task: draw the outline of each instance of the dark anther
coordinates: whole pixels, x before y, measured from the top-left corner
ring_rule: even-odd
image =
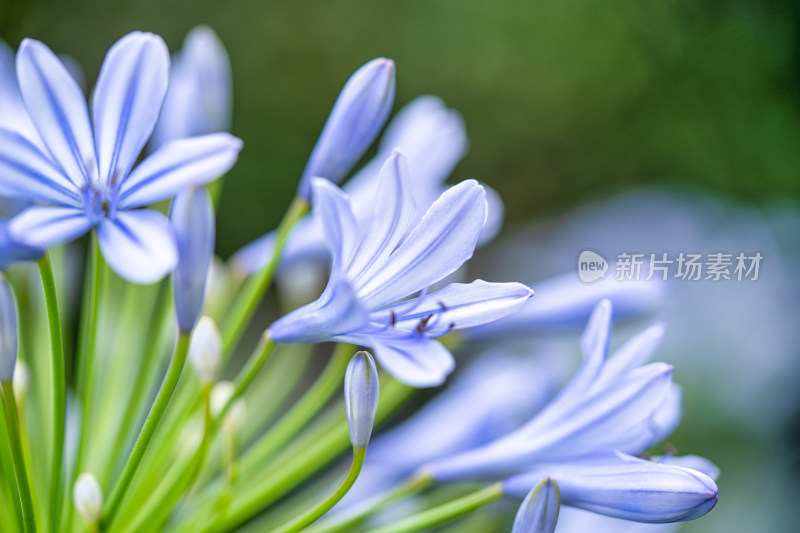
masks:
[[[433,316],[433,314],[430,314],[425,317],[421,319],[416,328],[416,330],[420,335],[424,333],[429,322]]]
[[[390,313],[391,321],[391,326],[394,327],[395,327],[397,319],[397,317],[395,311],[391,311]]]
[[[448,307],[441,301],[437,301],[438,304],[443,312],[444,312],[448,311]]]

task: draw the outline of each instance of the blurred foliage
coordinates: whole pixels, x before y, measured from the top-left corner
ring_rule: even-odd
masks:
[[[558,213],[580,201],[633,185],[661,183],[696,186],[754,201],[780,196],[800,197],[800,168],[797,60],[797,6],[789,3],[668,0],[595,2],[590,0],[487,2],[478,0],[369,2],[158,0],[115,2],[95,0],[0,0],[0,34],[14,46],[26,35],[44,40],[56,51],[71,54],[85,67],[88,81],[94,79],[107,47],[127,31],[141,28],[162,34],[173,51],[179,47],[185,33],[197,23],[208,23],[219,33],[233,61],[235,91],[234,132],[246,141],[246,149],[227,180],[219,220],[219,252],[228,254],[276,224],[294,191],[298,177],[337,93],[351,72],[368,59],[381,55],[394,58],[398,69],[397,106],[423,93],[435,93],[466,116],[472,150],[456,171],[456,177],[477,177],[497,188],[506,201],[510,222]]]

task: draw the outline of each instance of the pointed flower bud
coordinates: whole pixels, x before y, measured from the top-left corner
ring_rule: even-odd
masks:
[[[17,404],[21,406],[27,397],[30,385],[30,372],[27,365],[19,359],[16,362],[12,384],[15,397]]]
[[[343,88],[331,112],[303,173],[298,190],[298,196],[308,199],[310,195],[310,180],[314,177],[323,177],[334,182],[340,182],[374,141],[387,119],[394,100],[395,84],[395,69],[393,61],[383,58],[378,58],[367,63],[354,73]]]
[[[345,406],[352,445],[356,448],[366,448],[370,439],[376,416],[379,396],[379,385],[376,365],[371,355],[363,350],[355,354],[348,366],[345,378]]]
[[[216,379],[222,359],[222,340],[221,335],[214,321],[208,317],[202,317],[198,323],[192,334],[189,350],[189,358],[202,384],[212,384]]]
[[[84,472],[76,480],[73,490],[73,498],[74,504],[78,512],[87,524],[93,524],[97,523],[100,517],[103,501],[102,489],[94,476],[90,473]]]
[[[0,381],[5,382],[12,382],[17,358],[18,348],[18,335],[16,302],[13,290],[5,277],[0,272]]]
[[[232,405],[226,414],[222,422],[222,428],[228,435],[235,435],[239,433],[244,425],[246,414],[246,409],[244,400],[239,397]],[[216,417],[220,414],[227,403],[233,394],[236,386],[230,381],[223,381],[216,384],[211,391],[210,405],[212,415]]]
[[[513,526],[512,533],[551,533],[555,531],[560,507],[560,494],[558,486],[551,478],[545,477],[524,499],[518,512]]]
[[[176,197],[173,203],[170,216],[175,232],[178,250],[178,263],[173,275],[176,310],[179,328],[183,332],[192,331],[202,311],[207,276],[213,256],[215,234],[214,211],[209,195],[202,187],[186,189]]]

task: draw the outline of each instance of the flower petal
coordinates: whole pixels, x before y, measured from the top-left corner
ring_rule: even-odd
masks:
[[[380,173],[377,195],[373,200],[373,218],[366,228],[366,232],[357,252],[348,268],[348,277],[356,286],[361,277],[368,277],[378,269],[382,268],[386,260],[416,220],[416,206],[409,181],[407,161],[403,154],[395,150],[386,162]]]
[[[664,324],[657,323],[632,338],[616,351],[612,357],[607,361],[593,386],[601,387],[635,368],[644,365],[650,358],[662,339],[664,332]]]
[[[538,483],[524,499],[516,516],[513,526],[512,533],[554,533],[558,519],[561,500],[558,486],[551,478],[547,477]]]
[[[118,40],[109,50],[100,71],[92,102],[92,112],[99,163],[99,175],[101,180],[114,183],[124,180],[150,136],[157,120],[166,91],[169,69],[169,56],[167,48],[162,39],[154,34],[142,32],[132,32]]]
[[[717,502],[718,488],[711,478],[700,472],[666,464],[646,461],[622,454],[614,454],[606,459],[594,460],[588,464],[576,463],[560,466],[538,468],[532,472],[511,478],[504,483],[504,493],[520,499],[544,474],[552,477],[559,485],[563,504],[577,507],[608,516],[649,523],[659,523],[691,520],[699,517],[711,510]]]
[[[441,385],[454,368],[455,362],[451,353],[438,341],[416,336],[410,336],[399,338],[380,337],[374,336],[366,340],[374,349],[375,355],[382,367],[398,380],[408,385],[421,388]]]
[[[436,317],[429,321],[425,330],[426,335],[432,337],[442,335],[453,329],[467,328],[497,320],[515,311],[533,296],[533,291],[525,285],[518,283],[492,283],[481,280],[476,280],[469,284],[452,283],[440,290],[414,300],[403,302],[377,313],[372,313],[371,318],[384,322],[391,319],[391,314],[395,312],[395,328],[400,329],[414,330],[420,321],[432,315]],[[406,314],[399,314],[398,310],[403,308],[413,310]]]
[[[126,209],[148,205],[172,196],[182,188],[188,185],[200,186],[221,177],[233,166],[242,147],[242,140],[226,133],[218,133],[197,137],[174,141],[161,148],[138,165],[123,183],[120,194],[119,208]]]
[[[53,159],[74,184],[80,187],[95,179],[97,168],[94,140],[84,96],[80,88],[70,73],[47,46],[36,40],[26,39],[21,43],[17,56],[17,72],[22,96],[29,114]]]
[[[0,270],[5,270],[12,262],[38,260],[44,253],[44,249],[39,247],[27,245],[19,242],[11,236],[8,230],[8,223],[4,220],[0,220]]]
[[[316,301],[293,311],[277,320],[270,326],[271,338],[280,343],[310,343],[330,340],[337,336],[349,333],[363,327],[367,321],[367,316],[351,287],[347,281],[339,277],[334,277],[330,281],[322,296]]]
[[[115,272],[128,281],[141,284],[148,284],[158,281],[174,269],[177,263],[177,250],[173,231],[166,217],[160,213],[149,210],[119,211],[114,219],[105,219],[99,226],[99,242],[104,258]]]
[[[484,189],[475,180],[466,180],[444,192],[425,214],[420,222],[389,258],[384,267],[369,278],[360,282],[356,289],[369,309],[380,309],[430,285],[456,270],[471,257],[486,219],[487,210]]]
[[[331,254],[333,272],[342,271],[347,268],[360,241],[360,232],[349,202],[349,197],[330,181],[322,178],[314,178],[311,183],[314,214],[325,235],[327,245]]]
[[[31,141],[16,132],[0,128],[0,176],[0,195],[8,197],[19,198],[33,201],[78,207],[82,205],[77,188],[53,164]]]
[[[18,241],[33,246],[48,247],[72,240],[86,232],[94,225],[85,214],[83,210],[69,207],[46,207],[34,206],[28,208],[11,220],[9,226],[10,235]]]

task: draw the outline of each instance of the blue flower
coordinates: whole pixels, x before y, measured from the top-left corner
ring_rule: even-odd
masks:
[[[61,62],[43,43],[28,39],[24,40],[17,54],[17,74],[25,106],[45,146],[45,151],[17,132],[0,128],[0,172],[5,177],[0,185],[0,195],[26,199],[45,205],[29,207],[10,222],[11,237],[30,245],[47,247],[71,240],[96,227],[102,252],[109,265],[124,278],[139,283],[155,282],[175,267],[177,256],[174,236],[166,218],[158,212],[139,208],[170,197],[187,184],[200,185],[222,176],[234,163],[243,143],[225,132],[168,143],[134,168],[135,162],[153,130],[167,87],[169,59],[166,47],[160,37],[135,31],[121,39],[108,51],[95,88],[92,104],[92,122],[80,88]]]
[[[674,430],[681,416],[680,389],[671,382],[672,367],[661,363],[643,364],[653,353],[663,334],[663,326],[655,325],[636,336],[620,348],[613,358],[607,359],[610,336],[611,304],[606,300],[599,304],[593,313],[582,339],[583,364],[554,400],[527,423],[518,429],[481,447],[431,463],[428,468],[437,479],[447,481],[488,477],[503,477],[525,471],[542,463],[570,461],[600,452],[618,450],[630,453],[640,453],[661,440]]]
[[[329,340],[349,342],[371,347],[382,366],[400,380],[415,386],[439,385],[453,369],[453,358],[447,349],[434,339],[454,329],[474,326],[501,318],[519,308],[533,293],[528,287],[515,283],[489,283],[479,280],[469,284],[451,284],[431,294],[424,293],[410,300],[405,299],[449,275],[471,257],[486,218],[485,190],[475,181],[467,180],[445,191],[419,221],[408,177],[405,156],[395,151],[383,168],[370,222],[359,226],[347,195],[326,179],[315,179],[312,183],[314,213],[324,229],[332,258],[331,276],[325,291],[318,300],[292,312],[275,322],[270,329],[274,341],[288,343],[309,343]]]
[[[584,509],[607,516],[640,522],[659,523],[693,520],[706,514],[716,505],[718,498],[718,489],[714,481],[707,475],[697,470],[662,462],[648,461],[617,452],[611,452],[566,464],[542,465],[527,473],[510,478],[503,483],[503,490],[506,495],[521,499],[543,477],[550,477],[556,481],[560,490],[562,504]]]
[[[420,211],[427,209],[446,188],[445,182],[456,165],[466,153],[468,144],[464,123],[460,113],[448,108],[438,97],[427,95],[416,98],[400,110],[387,127],[380,141],[377,155],[349,179],[342,188],[349,196],[358,224],[367,223],[372,211],[371,206],[377,192],[380,170],[395,148],[400,149],[407,158],[415,203]],[[288,240],[281,259],[283,265],[294,265],[301,261],[323,262],[327,254],[324,232],[314,217],[306,217],[295,226]],[[240,271],[250,274],[261,269],[269,262],[275,243],[275,232],[271,232],[242,248],[231,260]],[[495,236],[499,230],[503,220],[503,204],[496,192],[484,185],[487,195],[488,215],[478,243],[486,242]],[[292,276],[293,268],[283,268],[282,277]]]
[[[173,55],[169,81],[169,86],[160,115],[151,140],[151,146],[157,148],[170,141],[212,133],[230,130],[232,107],[232,78],[229,58],[223,45],[211,28],[203,25],[194,28],[187,34],[181,50]]]
[[[558,486],[550,477],[546,477],[533,488],[524,499],[516,516],[513,528],[511,533],[554,533],[558,518],[561,500]]]

